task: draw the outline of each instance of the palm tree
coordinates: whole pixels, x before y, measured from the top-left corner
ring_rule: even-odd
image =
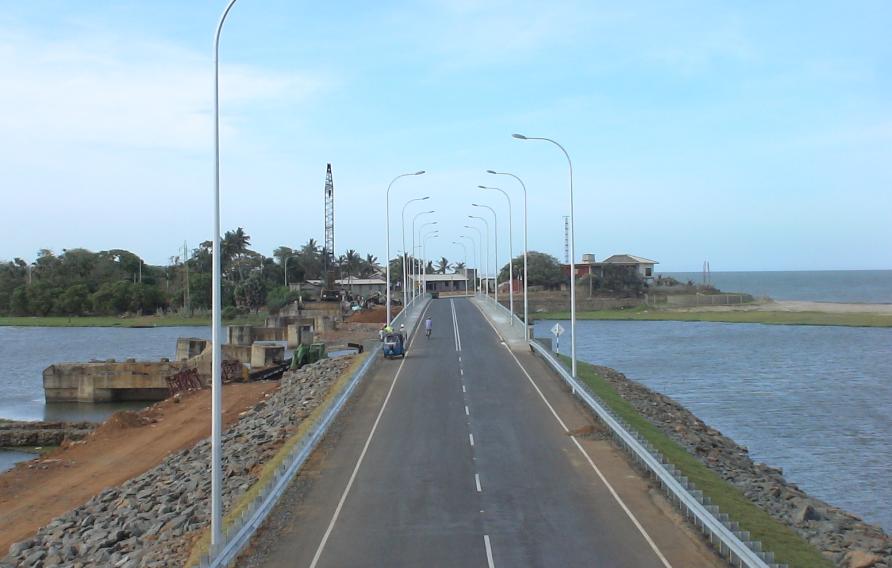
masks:
[[[322,252],[314,239],[310,238],[306,244],[302,246],[298,254],[300,258],[300,262],[304,267],[307,278],[318,278],[322,277]],[[331,269],[335,269],[332,265]]]
[[[454,272],[457,273],[461,270],[465,269],[465,263],[463,262],[456,262],[452,267]]]
[[[368,277],[380,271],[380,267],[377,257],[371,254],[367,254],[366,258],[362,262],[362,267],[359,274],[363,277]]]
[[[241,260],[244,254],[248,253],[250,242],[250,236],[246,234],[243,228],[239,227],[234,231],[227,231],[221,241],[221,258],[222,264],[227,265],[231,268],[234,264],[238,270],[239,279],[242,280],[241,267]]]
[[[441,274],[445,274],[447,269],[450,267],[450,263],[445,257],[441,257],[441,258],[438,262],[437,272]]]

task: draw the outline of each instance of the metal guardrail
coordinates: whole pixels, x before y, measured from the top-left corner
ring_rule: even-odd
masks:
[[[250,542],[256,531],[264,522],[294,477],[321,441],[355,389],[368,372],[381,349],[379,344],[369,351],[366,359],[350,379],[347,385],[307,434],[303,436],[291,450],[275,473],[272,481],[268,483],[240,516],[228,527],[224,529],[224,541],[220,546],[201,558],[199,564],[200,568],[224,568],[232,563]],[[410,302],[391,323],[401,324],[408,316],[407,311],[412,309],[418,302]]]
[[[632,453],[636,460],[656,477],[664,489],[682,511],[707,537],[714,547],[734,565],[752,568],[786,568],[786,565],[774,564],[774,553],[761,551],[761,542],[749,540],[749,532],[739,530],[738,524],[734,522],[697,489],[671,464],[665,463],[662,455],[627,423],[615,414],[583,385],[573,378],[563,365],[543,346],[535,341],[529,341],[531,348],[541,355],[571,388],[574,394],[584,401],[611,430],[614,436]]]

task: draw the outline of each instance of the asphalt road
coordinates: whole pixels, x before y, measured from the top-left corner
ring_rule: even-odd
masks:
[[[567,430],[591,421],[530,354],[511,352],[474,304],[464,298],[432,300],[427,310],[434,323],[430,340],[420,332],[412,341],[407,359],[382,362],[356,395],[353,403],[274,513],[241,566],[347,567],[352,566],[560,566],[649,567],[714,565],[712,555],[667,509],[606,442],[581,441]]]

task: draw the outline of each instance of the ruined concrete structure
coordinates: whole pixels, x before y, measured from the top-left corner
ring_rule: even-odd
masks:
[[[47,402],[73,401],[82,402],[105,402],[135,400],[162,400],[170,394],[167,379],[183,369],[197,369],[202,383],[206,385],[210,379],[212,354],[210,340],[198,338],[178,338],[174,361],[136,361],[130,358],[124,362],[109,361],[82,363],[63,363],[52,365],[43,371],[44,390]],[[304,310],[302,314],[282,315],[268,318],[265,326],[227,326],[228,343],[222,346],[223,360],[242,364],[240,376],[246,380],[248,367],[255,370],[279,364],[285,359],[285,346],[269,342],[287,342],[288,347],[295,348],[301,343],[309,345],[314,342],[316,330],[334,329],[335,313],[328,309]]]

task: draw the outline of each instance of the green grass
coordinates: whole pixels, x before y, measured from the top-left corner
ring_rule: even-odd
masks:
[[[205,326],[210,325],[210,316],[187,317],[175,316],[137,316],[131,317],[99,316],[63,317],[49,316],[51,317],[0,317],[0,326],[47,327],[166,327],[189,326]],[[232,320],[224,320],[224,324],[235,325],[260,325],[264,323],[266,317],[265,313],[240,316]]]
[[[612,386],[588,364],[578,362],[578,375],[600,399],[643,436],[707,496],[745,530],[749,531],[753,540],[761,541],[764,549],[775,553],[776,562],[788,564],[792,568],[808,568],[831,567],[832,563],[823,557],[820,552],[788,527],[777,521],[755,505],[734,486],[726,482],[700,462],[682,446],[670,438],[640,414],[614,390]],[[560,356],[565,364],[570,361],[566,356]]]
[[[643,308],[632,308],[623,310],[610,310],[577,312],[577,319],[582,320],[664,321],[685,321],[770,324],[781,325],[807,325],[863,327],[892,327],[892,315],[864,313],[793,312],[765,311],[685,311],[659,310]],[[533,314],[534,319],[555,320],[567,320],[570,316],[568,311],[560,312],[540,312]]]

